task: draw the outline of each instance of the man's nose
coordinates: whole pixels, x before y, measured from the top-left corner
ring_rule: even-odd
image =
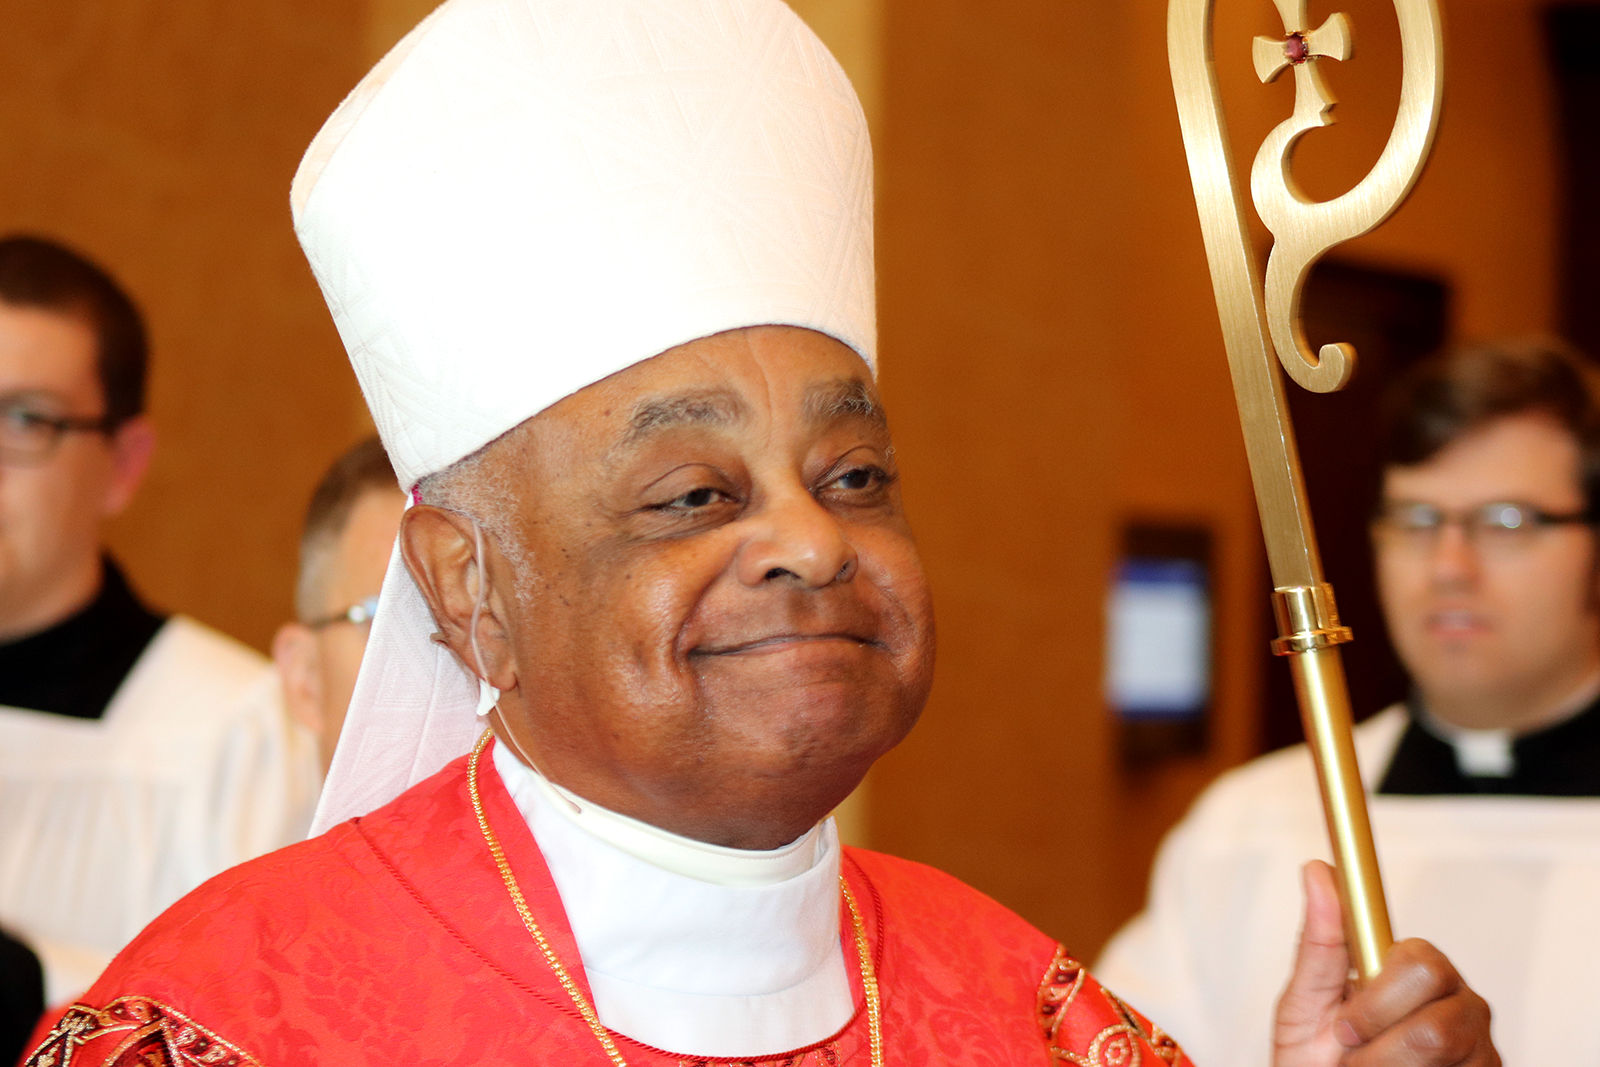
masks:
[[[741,549],[736,569],[740,581],[751,588],[770,581],[791,581],[808,588],[821,588],[838,581],[852,581],[858,566],[857,555],[836,518],[806,491],[796,489],[771,500],[761,513],[751,518],[752,528]]]
[[[1442,524],[1433,547],[1431,566],[1434,582],[1439,585],[1452,587],[1472,584],[1476,579],[1480,563],[1477,550],[1468,531],[1463,523],[1451,522]]]

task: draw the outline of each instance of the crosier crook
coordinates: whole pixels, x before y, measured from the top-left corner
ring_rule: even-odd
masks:
[[[1295,113],[1271,132],[1256,155],[1250,182],[1256,209],[1274,238],[1264,285],[1248,237],[1238,183],[1233,171],[1214,67],[1212,36],[1213,0],[1169,0],[1169,57],[1183,135],[1274,585],[1273,606],[1279,629],[1272,651],[1288,657],[1310,748],[1315,759],[1353,961],[1364,981],[1378,974],[1392,937],[1352,735],[1349,695],[1337,646],[1352,637],[1338,619],[1331,587],[1324,580],[1278,363],[1302,386],[1317,393],[1342,388],[1354,368],[1355,352],[1349,344],[1326,344],[1313,354],[1299,320],[1300,291],[1313,265],[1333,246],[1374,229],[1404,201],[1419,176],[1437,127],[1443,83],[1439,19],[1433,0],[1395,0],[1403,49],[1402,87],[1396,125],[1374,169],[1350,191],[1330,201],[1312,202],[1296,186],[1290,169],[1293,147],[1305,132],[1331,124],[1334,98],[1319,74],[1318,60],[1351,57],[1351,22],[1337,13],[1316,29],[1307,28],[1306,0],[1275,0],[1287,39],[1255,38],[1253,54],[1257,75],[1268,82],[1289,66],[1296,80]]]

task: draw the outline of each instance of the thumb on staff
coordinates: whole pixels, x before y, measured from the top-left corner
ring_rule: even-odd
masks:
[[[1274,1038],[1274,1067],[1322,1067],[1338,1063],[1348,1048],[1361,1042],[1349,1024],[1339,1019],[1338,1011],[1349,993],[1350,959],[1332,867],[1323,861],[1311,861],[1301,869],[1305,898],[1305,913],[1293,973],[1277,1007]]]

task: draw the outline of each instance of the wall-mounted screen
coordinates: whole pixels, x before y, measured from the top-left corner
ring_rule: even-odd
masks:
[[[1148,523],[1131,525],[1124,532],[1122,552],[1115,566],[1108,592],[1105,683],[1107,703],[1122,726],[1124,752],[1134,759],[1203,749],[1206,717],[1211,704],[1213,664],[1213,621],[1209,530],[1190,526],[1165,526]]]

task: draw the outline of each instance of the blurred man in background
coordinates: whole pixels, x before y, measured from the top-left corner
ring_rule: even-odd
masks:
[[[26,236],[0,240],[0,924],[38,958],[52,1004],[84,990],[117,951],[166,906],[216,872],[304,836],[316,794],[313,746],[284,716],[272,672],[260,654],[188,618],[164,618],[141,603],[103,546],[103,526],[130,503],[148,467],[155,437],[145,416],[146,334],[136,307],[104,271],[60,245]]]
[[[1415,685],[1413,696],[1357,728],[1357,749],[1372,798],[1374,824],[1396,935],[1424,937],[1439,946],[1492,1005],[1496,1043],[1509,1065],[1545,1062],[1600,1063],[1600,1035],[1570,1026],[1600,1000],[1600,667],[1600,614],[1595,519],[1600,490],[1600,389],[1590,365],[1557,345],[1532,341],[1464,349],[1427,361],[1402,380],[1391,397],[1382,496],[1372,527],[1381,597],[1391,638]],[[1287,905],[1302,862],[1329,855],[1311,759],[1303,745],[1256,760],[1215,783],[1163,844],[1145,911],[1111,943],[1097,970],[1130,1002],[1164,1021],[1200,1063],[1265,1064],[1272,1050],[1267,1022],[1298,916]]]
[[[392,467],[377,436],[369,437],[336,460],[315,490],[306,515],[300,545],[300,569],[296,592],[297,621],[283,626],[276,635],[272,649],[290,715],[318,739],[322,772],[326,776],[352,694],[405,501]]]

